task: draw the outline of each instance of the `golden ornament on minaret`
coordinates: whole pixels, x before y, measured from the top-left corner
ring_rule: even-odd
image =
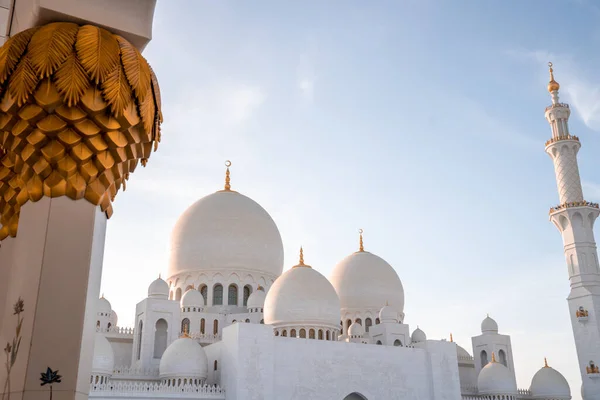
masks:
[[[116,194],[140,161],[144,165],[160,140],[160,125],[162,121],[160,91],[156,77],[148,63],[136,48],[126,40],[103,29],[89,25],[80,26],[73,23],[57,22],[26,30],[11,37],[0,49],[0,226],[0,241],[8,236],[16,236],[20,207],[28,201],[39,201],[43,196],[54,197],[66,196],[74,200],[83,199],[101,207],[109,218],[112,214],[111,204]]]

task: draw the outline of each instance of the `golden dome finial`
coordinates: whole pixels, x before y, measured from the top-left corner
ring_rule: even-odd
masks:
[[[186,324],[185,323],[183,331],[180,337],[181,338],[190,338],[189,331],[189,326]]]
[[[363,234],[363,229],[359,229],[359,252],[364,252]]]
[[[559,83],[555,81],[553,73],[553,66],[552,62],[549,62],[548,64],[550,76],[550,82],[549,82],[547,87],[549,92],[551,93],[554,91],[558,91],[560,87]]]
[[[299,258],[299,264],[297,265],[305,265],[304,262],[303,248],[301,245],[300,249]]]
[[[496,361],[495,352],[492,352],[491,362],[494,363],[498,362]]]
[[[453,342],[453,336],[451,332],[450,335],[450,342]]]
[[[544,367],[547,368],[549,368],[549,366],[547,362],[547,358],[545,356],[544,358],[544,365],[545,363]]]
[[[230,172],[229,168],[232,164],[230,160],[226,160],[225,162],[226,170],[225,184],[224,189],[225,191],[229,191],[231,190],[230,179]]]

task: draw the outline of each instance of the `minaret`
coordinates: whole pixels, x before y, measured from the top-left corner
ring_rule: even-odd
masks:
[[[547,88],[551,95],[552,104],[545,109],[545,116],[551,127],[552,137],[546,143],[545,150],[553,160],[559,196],[559,205],[551,208],[549,212],[550,219],[561,232],[571,289],[568,299],[569,308],[583,385],[582,390],[584,400],[600,400],[600,376],[593,367],[600,362],[600,272],[596,245],[593,233],[593,225],[600,212],[598,205],[584,200],[577,160],[577,153],[581,146],[579,138],[570,134],[568,124],[570,113],[569,105],[559,102],[558,90],[560,86],[554,79],[552,63],[549,63],[550,71],[550,81]]]

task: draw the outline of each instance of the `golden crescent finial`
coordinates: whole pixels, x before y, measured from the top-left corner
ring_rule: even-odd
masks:
[[[363,234],[363,229],[359,229],[359,252],[364,252]]]
[[[548,358],[544,357],[544,365],[545,363],[544,367],[546,368],[549,368],[547,361],[547,359]]]
[[[224,190],[226,191],[230,191],[231,190],[230,179],[230,173],[229,166],[230,168],[232,164],[230,160],[226,160],[225,162],[226,170],[226,174]]]
[[[555,81],[553,73],[553,64],[552,62],[548,62],[549,72],[550,76],[550,80],[547,87],[548,91],[551,93],[555,91],[558,91],[560,87],[559,83]]]
[[[453,342],[453,336],[451,332],[450,335],[450,342]]]
[[[303,248],[301,245],[300,249],[299,260],[299,265],[305,265],[304,262]]]
[[[496,363],[497,361],[496,362],[495,352],[492,352],[492,356],[491,361],[492,363]]]

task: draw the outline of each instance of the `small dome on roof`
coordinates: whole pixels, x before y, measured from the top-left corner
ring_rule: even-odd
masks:
[[[546,399],[567,400],[571,399],[570,388],[567,381],[562,374],[550,367],[545,362],[545,366],[540,369],[534,376],[531,383],[530,390],[532,398],[537,399]]]
[[[184,337],[174,341],[165,351],[160,361],[159,370],[160,379],[184,378],[191,379],[197,379],[206,380],[208,372],[208,360],[204,350],[195,340]]]
[[[492,352],[492,361],[485,366],[480,372],[477,381],[478,390],[480,394],[487,395],[510,395],[517,394],[517,387],[512,375],[507,367],[500,363],[496,362],[494,354]]]
[[[102,295],[102,297],[98,300],[97,307],[97,312],[100,313],[111,313],[112,309],[111,303]]]
[[[489,317],[489,315],[482,321],[481,326],[481,330],[483,334],[490,333],[498,334],[498,325],[495,320]]]
[[[105,375],[112,375],[114,368],[114,352],[110,344],[104,335],[100,333],[96,333],[95,336],[94,349],[92,367],[92,374]]]
[[[411,336],[411,342],[414,343],[425,342],[427,339],[425,332],[418,327],[413,331],[413,332]]]
[[[379,316],[381,323],[398,323],[399,319],[398,318],[398,313],[392,306],[386,305],[379,311]]]
[[[202,294],[197,290],[191,288],[184,293],[180,301],[180,305],[183,309],[183,307],[204,307],[205,305],[204,298]]]
[[[165,281],[160,277],[154,281],[149,285],[148,292],[148,298],[168,299],[169,293],[169,287],[166,281]]]
[[[362,325],[356,322],[355,322],[350,325],[350,326],[348,330],[348,335],[352,337],[361,337],[364,335],[365,331]]]
[[[258,286],[257,290],[250,294],[247,301],[247,308],[263,308],[266,297],[266,294],[262,286]]]
[[[468,353],[468,351],[462,347],[458,345],[457,346],[457,355],[458,357],[463,359],[463,360],[468,358],[472,360],[472,356]]]

